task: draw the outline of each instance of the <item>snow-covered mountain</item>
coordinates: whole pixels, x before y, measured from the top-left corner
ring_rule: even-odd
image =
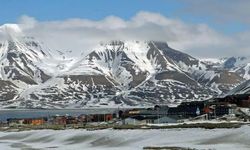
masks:
[[[199,60],[185,53],[170,48],[167,43],[163,42],[149,41],[118,41],[104,42],[96,46],[91,53],[86,56],[79,55],[73,58],[68,57],[65,53],[58,51],[51,50],[42,43],[31,37],[20,36],[21,31],[18,26],[10,25],[0,26],[0,32],[6,32],[6,38],[0,40],[0,101],[1,107],[36,108],[79,108],[87,106],[139,106],[157,104],[166,104],[177,103],[181,101],[206,99],[216,95],[225,93],[237,85],[249,78],[248,58],[234,58],[222,59],[217,61]]]
[[[198,98],[202,99],[210,97],[214,91],[208,88],[204,87],[195,80],[186,72],[181,69],[173,58],[170,57],[168,51],[170,49],[166,43],[150,41],[149,42],[129,41],[124,42],[120,41],[113,41],[107,44],[104,44],[99,47],[87,57],[89,61],[93,63],[95,68],[106,74],[107,74],[119,83],[118,87],[122,91],[117,93],[114,99],[117,103],[133,105],[137,105],[157,103],[167,103],[189,99],[194,99]]]
[[[236,87],[226,94],[229,94],[227,95],[244,94],[250,94],[250,57],[233,57],[226,59],[226,61],[224,62],[224,66],[228,67],[228,68],[234,72],[235,72],[245,79],[246,79],[246,81]]]

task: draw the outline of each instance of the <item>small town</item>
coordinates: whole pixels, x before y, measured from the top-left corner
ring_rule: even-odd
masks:
[[[36,128],[40,129],[41,128],[63,129],[72,128],[84,128],[92,126],[98,129],[112,127],[120,128],[125,127],[131,127],[147,125],[164,125],[168,126],[189,123],[195,124],[204,122],[209,123],[248,123],[250,118],[250,114],[249,110],[250,104],[250,95],[233,95],[222,98],[216,98],[208,100],[203,101],[199,101],[183,102],[175,107],[170,107],[166,105],[156,105],[152,107],[146,108],[129,108],[125,109],[117,110],[112,113],[106,114],[105,113],[101,114],[96,113],[94,114],[83,114],[76,116],[72,116],[67,114],[63,115],[59,115],[29,118],[9,118],[5,121],[1,121],[1,128],[12,128],[16,129],[20,128],[29,127],[32,129]],[[181,127],[180,125],[175,127]]]
[[[0,150],[140,150],[250,150],[250,10],[250,0],[128,0],[120,1],[114,0],[1,0],[0,19]]]

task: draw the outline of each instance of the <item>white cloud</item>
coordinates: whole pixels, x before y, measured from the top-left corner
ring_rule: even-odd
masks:
[[[21,28],[16,24],[5,24],[1,26],[0,27],[0,40],[5,40],[11,37],[12,36],[18,36],[23,34]]]
[[[27,16],[23,15],[25,16],[21,16],[18,21],[19,26],[24,30],[27,29],[34,28],[37,23],[36,19],[32,17]]]
[[[175,49],[179,49],[188,53],[194,56],[203,57],[217,57],[241,55],[250,55],[248,43],[250,32],[248,33],[241,34],[230,37],[217,32],[205,24],[189,24],[177,19],[172,19],[157,13],[145,12],[138,12],[135,16],[128,20],[124,20],[118,17],[113,16],[109,16],[101,20],[97,21],[76,18],[72,19],[57,21],[44,21],[42,22],[28,16],[23,16],[20,18],[18,23],[22,29],[24,33],[30,36],[34,36],[45,43],[53,49],[60,50],[72,50],[76,54],[82,53],[87,54],[92,51],[94,46],[100,43],[100,41],[119,40],[156,40],[168,42],[171,47]]]

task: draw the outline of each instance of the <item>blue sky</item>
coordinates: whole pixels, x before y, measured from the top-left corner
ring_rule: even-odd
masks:
[[[157,2],[150,0],[126,0],[122,1],[116,0],[59,0],[22,0],[24,1],[16,0],[2,0],[1,3],[2,6],[0,10],[2,15],[1,16],[1,23],[10,22],[14,22],[22,15],[27,15],[32,16],[42,21],[47,20],[58,20],[70,18],[86,18],[98,20],[110,15],[114,15],[127,19],[134,15],[139,11],[143,10],[157,12],[161,13],[165,15],[173,15],[177,9],[183,5],[175,1],[171,1],[159,0]]]
[[[233,21],[225,23],[221,23],[214,20],[213,16],[207,14],[199,15],[199,13],[194,14],[188,13],[184,10],[189,7],[193,3],[188,3],[182,0],[1,0],[0,19],[0,24],[9,23],[15,23],[21,15],[27,15],[35,18],[40,21],[44,21],[61,20],[72,18],[85,18],[89,19],[98,20],[108,16],[112,15],[120,17],[124,19],[128,19],[135,15],[138,11],[146,11],[159,13],[168,17],[181,19],[189,23],[204,23],[215,29],[220,32],[223,32],[227,34],[244,31],[247,29],[247,26],[241,23],[242,22]]]

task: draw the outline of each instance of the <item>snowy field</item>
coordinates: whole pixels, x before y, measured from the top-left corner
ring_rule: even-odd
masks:
[[[200,129],[174,129],[152,130],[114,130],[110,129],[93,131],[79,130],[58,130],[60,131],[48,130],[27,131],[19,132],[0,132],[0,149],[6,150],[13,149],[49,149],[72,150],[80,149],[89,150],[137,150],[141,150],[145,146],[172,146],[187,147],[201,149],[235,150],[236,149],[245,150],[250,149],[250,126],[244,126],[237,129],[216,129],[212,130]]]

